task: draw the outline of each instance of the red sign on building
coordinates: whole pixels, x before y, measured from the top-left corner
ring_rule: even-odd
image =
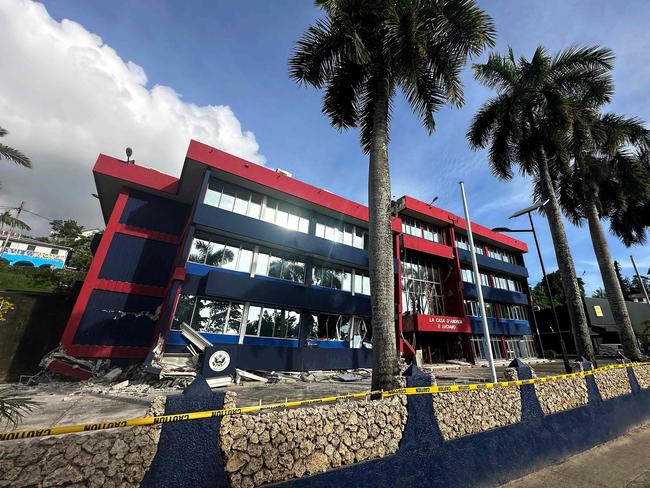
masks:
[[[464,333],[470,333],[471,329],[469,321],[466,317],[460,317],[418,314],[404,317],[404,330],[413,330],[423,332],[441,332]]]

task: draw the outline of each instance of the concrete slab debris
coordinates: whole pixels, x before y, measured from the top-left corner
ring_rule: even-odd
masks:
[[[206,348],[212,346],[212,343],[206,339],[197,332],[193,330],[190,326],[183,322],[180,327],[181,327],[181,333],[182,337],[189,341],[195,348],[202,352],[204,352]]]
[[[229,376],[225,376],[227,377],[219,377],[207,378],[206,381],[207,382],[209,387],[211,388],[215,388],[227,386],[231,385],[233,382],[232,378]]]
[[[268,383],[269,380],[266,378],[249,372],[244,370],[236,369],[236,375],[243,379],[261,382],[264,383]]]

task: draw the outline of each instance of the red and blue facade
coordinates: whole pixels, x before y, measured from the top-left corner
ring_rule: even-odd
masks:
[[[212,343],[226,349],[241,368],[283,370],[346,368],[370,365],[372,329],[369,292],[367,238],[368,210],[365,206],[200,143],[192,140],[179,178],[100,154],[93,170],[106,227],[61,341],[65,351],[72,356],[102,358],[145,358],[156,344],[169,353],[184,353],[187,344],[179,329],[184,322]],[[463,282],[463,268],[469,261],[469,253],[461,248],[465,221],[446,211],[405,196],[396,202],[393,226],[395,249],[396,333],[400,350],[407,357],[422,349],[425,359],[460,357],[480,360],[473,337],[479,332],[479,320],[466,313],[467,303],[476,295],[476,284]],[[483,294],[495,305],[490,327],[507,357],[509,342],[531,337],[529,299],[523,256],[526,244],[473,224],[475,237],[485,249],[478,262],[489,281],[498,276],[498,283],[520,280],[516,291],[496,287],[496,282],[486,281]],[[511,315],[515,304],[527,310],[515,320],[500,313],[501,308]]]

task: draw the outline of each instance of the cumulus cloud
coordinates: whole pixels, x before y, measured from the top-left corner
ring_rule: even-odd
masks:
[[[122,157],[127,146],[133,147],[137,162],[177,176],[190,139],[196,139],[257,163],[265,163],[253,133],[242,129],[240,122],[228,105],[199,106],[184,101],[171,87],[157,85],[149,86],[145,71],[132,61],[126,61],[99,37],[72,20],[53,20],[43,5],[29,0],[0,0],[0,44],[3,48],[0,64],[0,125],[11,132],[1,141],[25,152],[33,161],[33,170],[12,167],[4,160],[0,166],[0,205],[15,205],[24,200],[27,208],[51,218],[73,217],[88,228],[102,224],[98,203],[89,195],[95,191],[91,168],[99,152]],[[45,234],[50,230],[46,221],[26,216],[37,234]]]

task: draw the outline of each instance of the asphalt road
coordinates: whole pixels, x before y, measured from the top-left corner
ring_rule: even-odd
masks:
[[[617,487],[624,488],[650,488],[650,422],[635,428],[619,438],[568,458],[562,463],[550,466],[522,478],[503,485],[503,488],[609,488]]]

